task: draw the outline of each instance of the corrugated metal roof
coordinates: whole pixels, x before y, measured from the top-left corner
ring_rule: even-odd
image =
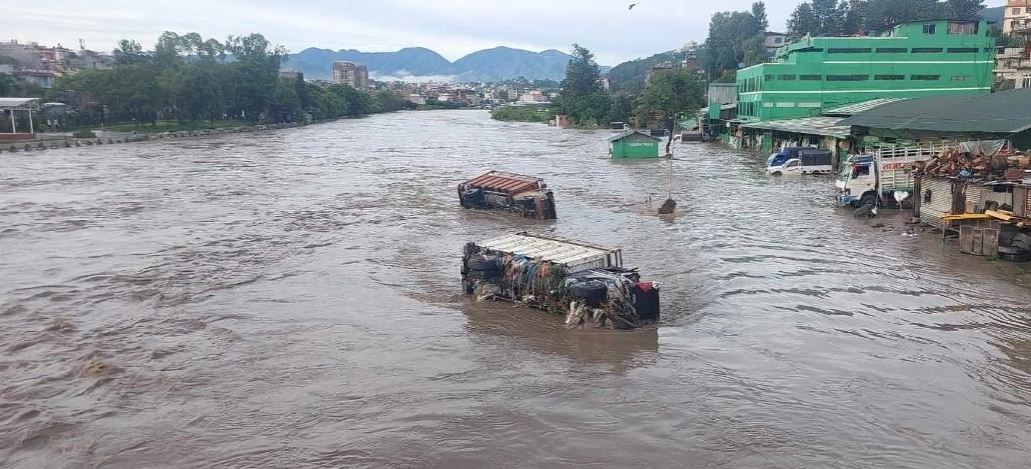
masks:
[[[878,98],[859,102],[851,103],[824,111],[823,114],[828,115],[832,115],[851,116],[861,112],[876,108],[882,105],[906,99],[908,98]]]
[[[491,240],[477,243],[481,248],[518,255],[522,255],[536,261],[543,261],[572,266],[581,265],[587,261],[607,259],[611,255],[612,265],[618,266],[620,262],[620,249],[600,246],[578,241],[528,233],[518,233]]]
[[[1022,88],[981,95],[954,95],[921,97],[887,104],[859,113],[842,121],[844,125],[859,126],[878,129],[930,131],[934,132],[1015,134],[1031,128],[1031,114],[1027,113],[1031,105],[1031,89]]]
[[[8,110],[12,109],[17,110],[29,110],[27,109],[35,110],[38,108],[39,98],[0,98],[0,110]]]
[[[661,142],[661,138],[653,136],[648,133],[637,130],[629,130],[621,133],[608,138],[607,141],[611,142],[625,138],[636,133]]]
[[[840,117],[826,117],[820,116],[804,118],[775,120],[755,122],[741,124],[741,127],[773,130],[799,134],[817,135],[844,138],[850,136],[850,127],[837,124],[842,120]]]
[[[473,186],[482,188],[488,190],[500,192],[508,194],[517,194],[531,190],[537,189],[539,184],[542,180],[534,177],[511,173],[507,173],[496,171],[491,171],[470,180],[463,184],[466,186]]]

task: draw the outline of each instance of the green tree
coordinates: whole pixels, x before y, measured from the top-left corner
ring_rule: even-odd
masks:
[[[812,0],[800,4],[792,11],[787,24],[789,32],[793,37],[800,37],[808,34],[814,36],[838,36],[844,29],[847,14],[848,2],[835,0]]]
[[[842,24],[842,33],[848,35],[854,35],[867,28],[867,14],[868,5],[866,0],[842,0],[843,19]]]
[[[811,4],[807,2],[803,2],[796,7],[789,16],[787,23],[788,34],[793,38],[797,38],[807,35],[818,35],[822,30],[822,26],[819,18],[813,9]]]
[[[709,76],[720,76],[724,70],[735,70],[746,61],[746,42],[763,33],[760,22],[750,12],[736,11],[732,12],[726,11],[715,13],[712,17],[709,26],[709,34],[704,45],[704,65]]]
[[[824,36],[836,36],[840,34],[842,29],[843,17],[842,5],[836,0],[811,0],[812,9],[816,17],[820,23],[820,28],[819,35]]]
[[[769,23],[766,11],[766,7],[763,1],[759,1],[752,4],[751,9],[751,13],[760,32],[764,32],[768,30],[769,26]]]
[[[979,14],[985,7],[984,0],[946,0],[944,7],[950,19],[974,20],[979,18]]]
[[[614,98],[608,114],[606,118],[607,122],[620,122],[629,123],[634,116],[634,108],[636,104],[636,98],[629,95],[619,95]]]
[[[50,92],[17,80],[0,78],[0,94],[17,96],[26,94],[67,103],[77,111],[69,115],[70,125],[94,125],[98,123],[150,122],[155,126],[159,115],[186,123],[195,121],[244,118],[254,121],[263,115],[270,121],[300,120],[308,112],[317,120],[361,115],[398,108],[397,98],[380,92],[376,96],[348,87],[324,88],[305,82],[302,75],[295,80],[280,79],[279,66],[288,55],[285,49],[273,45],[259,34],[231,37],[225,43],[212,39],[205,39],[196,33],[178,34],[167,30],[160,36],[153,51],[146,53],[136,40],[122,40],[114,51],[116,58],[115,68],[105,70],[87,70],[59,77]],[[224,61],[227,53],[232,53],[237,59],[229,64]]]
[[[143,52],[142,45],[134,40],[123,39],[118,42],[118,47],[113,50],[113,54],[116,65],[131,65],[145,62],[149,60],[149,56]]]
[[[895,0],[867,0],[866,5],[866,27],[873,29],[878,29],[904,22],[932,19],[939,19],[947,14],[943,11],[944,5],[937,0],[908,0],[902,3]]]
[[[260,34],[252,34],[245,36],[230,36],[225,45],[225,51],[233,54],[237,60],[230,65],[236,68],[238,75],[245,78],[240,81],[241,93],[239,104],[244,115],[257,116],[264,113],[268,118],[271,114],[271,107],[274,102],[276,88],[279,78],[280,65],[287,57],[287,50],[281,46],[273,47],[269,41]]]
[[[565,78],[561,83],[561,91],[558,103],[562,113],[569,115],[575,124],[582,126],[598,125],[604,118],[609,111],[610,99],[600,83],[600,68],[594,60],[593,54],[587,49],[574,43],[572,57],[567,65]]]
[[[673,72],[654,76],[640,98],[637,112],[639,121],[659,120],[670,132],[666,145],[666,153],[669,154],[675,128],[677,122],[685,113],[692,113],[704,105],[704,86],[697,74],[685,69],[680,69]]]
[[[391,112],[400,110],[405,108],[406,101],[395,92],[388,90],[380,90],[375,95],[381,107],[383,112]]]
[[[14,96],[17,85],[15,78],[11,76],[4,73],[0,73],[0,96]]]
[[[744,63],[746,67],[752,66],[758,64],[764,63],[768,60],[768,56],[765,45],[765,36],[762,34],[758,34],[744,41],[741,46],[744,53]]]

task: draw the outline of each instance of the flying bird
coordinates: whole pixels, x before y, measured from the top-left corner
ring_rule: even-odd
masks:
[[[628,10],[632,10],[638,3],[632,3],[634,4],[630,4]]]

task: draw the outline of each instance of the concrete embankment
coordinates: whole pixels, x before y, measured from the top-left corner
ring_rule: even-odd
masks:
[[[136,132],[94,131],[94,137],[78,138],[71,133],[45,133],[37,134],[37,139],[29,141],[0,142],[0,153],[10,153],[98,145],[128,143],[170,138],[188,138],[223,134],[255,132],[281,129],[305,126],[328,121],[319,121],[310,123],[286,123],[268,124],[208,129],[155,132]]]

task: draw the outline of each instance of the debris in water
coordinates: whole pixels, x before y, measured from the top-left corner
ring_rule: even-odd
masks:
[[[109,374],[111,371],[111,367],[104,363],[96,359],[92,359],[87,365],[85,369],[86,374],[90,376],[101,376]]]
[[[68,332],[73,330],[74,328],[70,321],[66,319],[57,319],[51,327],[50,330],[61,332]]]
[[[672,198],[668,198],[658,210],[658,214],[673,214],[676,206],[676,203]]]

